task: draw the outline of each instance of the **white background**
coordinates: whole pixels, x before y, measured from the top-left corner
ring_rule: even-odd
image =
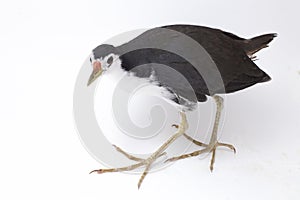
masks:
[[[207,199],[296,199],[300,194],[300,104],[299,17],[299,3],[295,1],[228,1],[163,1],[159,0],[143,1],[108,1],[2,1],[0,8],[0,132],[1,136],[0,143],[0,199],[7,199],[121,199],[180,199],[184,198]],[[226,115],[221,140],[234,144],[239,152],[235,155],[226,151],[218,151],[214,174],[208,170],[209,158],[199,159],[195,158],[179,162],[164,170],[149,175],[139,191],[136,186],[139,176],[118,173],[99,175],[89,175],[88,171],[101,166],[86,151],[78,138],[73,120],[72,109],[72,96],[76,77],[82,64],[92,49],[110,37],[125,31],[175,23],[184,23],[204,25],[220,28],[237,34],[243,37],[251,37],[262,33],[277,32],[279,35],[268,49],[261,51],[258,55],[260,59],[256,63],[272,77],[272,81],[228,96],[226,100]]]

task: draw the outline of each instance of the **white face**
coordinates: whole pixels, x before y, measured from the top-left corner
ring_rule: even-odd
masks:
[[[120,66],[120,61],[118,56],[114,54],[110,54],[104,57],[96,58],[95,58],[93,54],[90,57],[90,61],[93,68],[93,71],[88,81],[88,85],[89,85],[93,82],[105,72],[107,71],[111,71],[111,68],[115,68],[114,65]]]
[[[111,54],[108,55],[103,58],[104,57],[97,58],[95,59],[93,54],[92,53],[90,57],[90,61],[93,67],[94,65],[95,62],[99,62],[102,70],[103,70],[103,72],[108,70],[109,68],[110,70],[111,65],[118,59],[120,58],[116,55],[111,53]]]

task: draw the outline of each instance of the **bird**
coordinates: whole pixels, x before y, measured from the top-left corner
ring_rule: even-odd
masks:
[[[179,124],[172,124],[177,128],[175,133],[147,158],[138,158],[127,153],[115,145],[116,150],[123,154],[128,158],[138,163],[129,166],[107,169],[99,169],[91,171],[91,173],[99,173],[129,171],[141,167],[145,167],[138,183],[139,189],[155,160],[164,154],[166,149],[177,139],[182,136],[203,148],[199,150],[167,159],[165,162],[172,162],[190,157],[197,156],[204,153],[211,153],[210,170],[212,171],[214,166],[216,149],[221,146],[229,148],[235,152],[234,145],[222,143],[217,140],[218,128],[221,115],[224,104],[221,96],[239,91],[259,83],[270,81],[271,77],[254,63],[256,58],[255,54],[262,49],[268,47],[269,43],[278,35],[274,33],[265,34],[248,39],[243,38],[229,32],[217,28],[213,28],[197,25],[178,24],[157,27],[147,30],[128,42],[118,46],[114,46],[110,44],[102,44],[93,49],[90,58],[90,63],[93,71],[88,79],[88,86],[95,82],[99,77],[114,73],[123,75],[128,77],[127,81],[138,79],[142,79],[152,87],[157,89],[157,93],[163,98],[178,109],[181,120]],[[208,144],[203,143],[194,139],[187,134],[188,124],[186,113],[197,109],[197,104],[206,102],[208,98],[212,98],[215,102],[216,106],[216,111],[212,133]]]

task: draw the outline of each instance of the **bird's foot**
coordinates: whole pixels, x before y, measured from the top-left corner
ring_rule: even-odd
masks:
[[[208,145],[192,138],[186,134],[184,134],[185,137],[196,145],[203,147],[205,147],[205,148],[191,153],[185,154],[167,159],[165,162],[172,162],[183,159],[200,155],[200,154],[207,153],[207,152],[212,153],[212,155],[210,163],[210,170],[213,171],[215,160],[216,151],[218,147],[225,147],[231,149],[235,154],[236,152],[236,150],[234,146],[230,144],[223,143],[217,142],[213,145]]]
[[[165,151],[168,147],[171,144],[179,137],[183,135],[186,130],[188,126],[186,116],[184,112],[181,112],[181,122],[176,133],[173,135],[164,143],[152,154],[147,158],[145,159],[137,157],[134,156],[127,153],[120,148],[114,145],[117,151],[118,151],[128,158],[128,159],[136,161],[137,163],[135,164],[123,167],[106,169],[100,169],[91,171],[90,173],[96,173],[101,174],[109,172],[113,172],[130,171],[140,167],[144,166],[145,168],[139,180],[138,185],[139,189],[144,179],[148,173],[153,163],[160,157],[166,154]]]
[[[117,146],[115,145],[113,145],[118,152],[119,152],[129,159],[138,162],[135,164],[123,167],[118,168],[102,169],[94,170],[89,173],[96,173],[101,174],[109,172],[114,172],[131,171],[135,169],[140,167],[145,166],[145,169],[139,180],[138,184],[138,188],[140,188],[141,185],[151,166],[155,160],[162,156],[166,154],[166,152],[164,152],[160,154],[157,155],[153,154],[149,157],[146,159],[140,158],[129,154]]]

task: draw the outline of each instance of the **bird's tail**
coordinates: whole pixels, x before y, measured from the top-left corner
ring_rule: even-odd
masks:
[[[255,53],[264,48],[268,47],[268,45],[277,35],[276,33],[272,33],[270,34],[266,34],[249,39],[245,40],[244,41],[244,48],[246,52],[249,56],[251,56]]]

